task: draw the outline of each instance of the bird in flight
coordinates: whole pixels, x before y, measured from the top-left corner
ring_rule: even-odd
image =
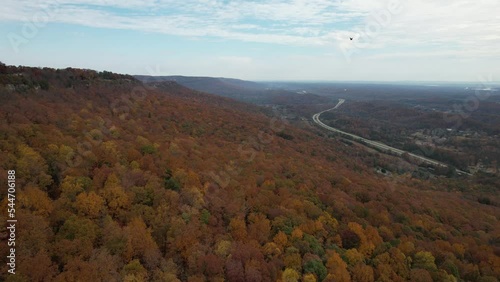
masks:
[[[353,39],[353,37],[350,37],[351,42]]]

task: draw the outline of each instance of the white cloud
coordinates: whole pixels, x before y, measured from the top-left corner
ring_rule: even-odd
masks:
[[[354,36],[367,41],[366,49],[379,51],[379,56],[390,56],[386,50],[396,51],[395,56],[407,53],[410,57],[416,53],[423,55],[436,54],[444,56],[488,56],[498,58],[500,47],[500,16],[500,0],[398,0],[403,8],[401,13],[391,14],[388,24],[382,27],[370,39],[362,34],[369,25],[375,22],[373,14],[387,13],[390,3],[397,0],[299,0],[285,1],[281,0],[257,1],[187,0],[183,1],[165,0],[43,0],[36,1],[20,0],[4,0],[0,9],[0,21],[31,21],[41,14],[47,13],[50,22],[75,24],[87,26],[135,30],[191,37],[209,36],[242,41],[308,46],[336,46],[340,43],[349,45],[348,37]]]

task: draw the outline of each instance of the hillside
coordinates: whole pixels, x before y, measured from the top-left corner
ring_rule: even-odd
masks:
[[[193,89],[201,91],[205,90],[207,92],[223,92],[223,94],[230,94],[230,90],[244,90],[248,91],[255,90],[264,90],[268,87],[264,84],[261,84],[254,82],[236,79],[225,78],[205,77],[174,76],[141,76],[139,75],[134,77],[144,82],[167,81],[174,81],[182,85],[188,86]]]
[[[176,76],[134,76],[144,83],[150,83],[172,81],[191,89],[204,92],[235,99],[240,101],[264,105],[270,104],[289,105],[327,103],[331,102],[331,99],[323,97],[319,95],[297,93],[297,91],[291,91],[273,87],[269,84],[265,83],[259,83],[242,80],[226,78],[200,77]]]
[[[277,281],[450,281],[498,281],[500,277],[500,207],[470,199],[460,192],[446,193],[440,184],[412,178],[408,175],[386,176],[378,174],[361,161],[363,153],[336,141],[296,128],[256,106],[192,90],[172,81],[143,83],[131,76],[77,69],[55,70],[0,66],[0,186],[8,187],[8,171],[16,170],[16,275],[7,275],[7,264],[3,263],[1,280],[10,281]],[[0,220],[7,221],[7,189],[1,189],[0,197],[2,208]],[[4,230],[0,252],[4,260],[10,252],[6,239],[10,235]],[[452,185],[473,185],[465,179]]]

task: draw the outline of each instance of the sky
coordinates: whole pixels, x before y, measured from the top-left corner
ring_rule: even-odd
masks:
[[[0,7],[0,61],[6,64],[61,68],[74,67],[134,74],[226,77],[260,81],[278,80],[323,81],[456,81],[500,80],[500,0],[295,0],[289,1],[175,0],[2,0]]]

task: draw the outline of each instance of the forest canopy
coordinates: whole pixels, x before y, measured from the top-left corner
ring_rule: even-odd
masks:
[[[402,175],[392,178],[376,174],[361,161],[346,154],[343,143],[318,136],[271,116],[258,107],[191,90],[172,82],[144,84],[127,75],[68,68],[61,70],[6,66],[0,63],[0,186],[7,187],[7,171],[16,170],[17,191],[16,214],[19,225],[17,232],[17,275],[8,275],[6,263],[2,265],[2,280],[7,281],[403,281],[498,281],[500,277],[500,245],[499,206],[481,204],[458,193],[450,193],[432,185],[439,184]],[[0,192],[1,207],[7,207],[6,188]],[[0,254],[6,259],[8,247],[4,242],[0,245]],[[7,220],[6,208],[1,209],[1,220]]]

